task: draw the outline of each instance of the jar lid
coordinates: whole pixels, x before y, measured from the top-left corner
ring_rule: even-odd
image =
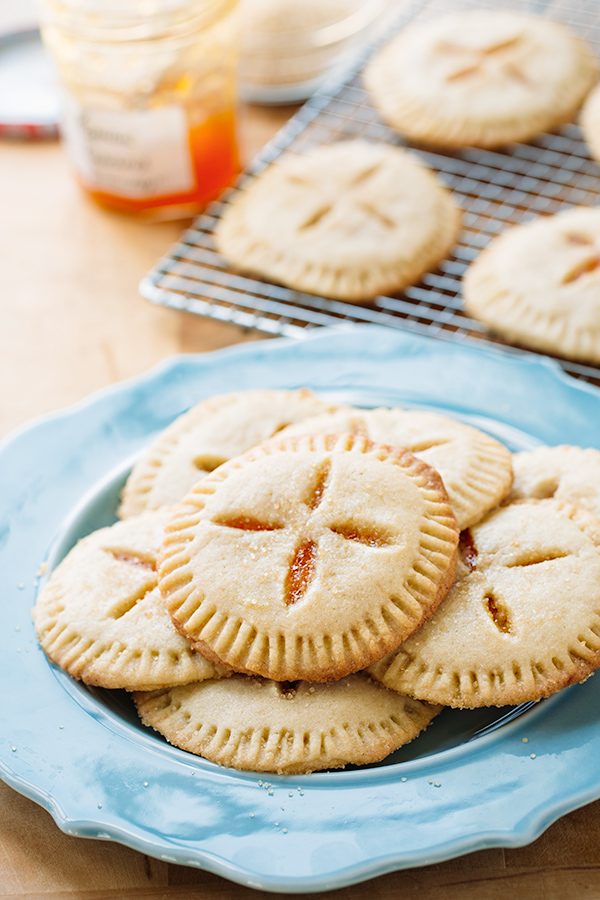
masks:
[[[57,138],[60,105],[58,87],[53,68],[42,43],[39,28],[29,28],[22,30],[0,34],[0,136],[23,139]]]

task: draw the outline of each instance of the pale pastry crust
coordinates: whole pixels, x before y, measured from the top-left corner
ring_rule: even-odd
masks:
[[[50,659],[74,677],[92,685],[114,689],[145,690],[217,677],[228,673],[218,669],[190,646],[174,627],[164,607],[157,584],[157,559],[169,513],[162,511],[147,514],[96,531],[79,541],[52,573],[39,594],[33,612],[36,631],[42,647]]]
[[[210,681],[150,694],[135,694],[134,699],[142,721],[160,732],[170,743],[221,765],[243,770],[288,774],[302,774],[324,769],[341,768],[348,764],[364,765],[377,762],[410,741],[426,728],[441,708],[410,699],[388,690],[360,673],[329,684],[283,683],[236,675],[224,682]]]
[[[240,671],[278,680],[332,681],[363,668],[397,646],[432,613],[449,588],[454,574],[458,529],[438,473],[406,451],[375,444],[360,436],[310,435],[270,441],[225,464],[194,487],[168,525],[159,563],[159,585],[176,627],[208,658]]]
[[[219,221],[215,235],[216,248],[234,267],[302,291],[355,302],[367,301],[382,293],[396,292],[413,283],[447,256],[457,237],[462,217],[449,192],[416,156],[401,148],[352,139],[321,147],[306,156],[286,156],[263,171],[250,186],[238,193]]]
[[[458,525],[461,530],[481,519],[484,514],[501,502],[510,488],[512,480],[512,458],[508,449],[485,432],[446,416],[429,411],[380,408],[365,410],[347,407],[293,424],[282,431],[282,436],[306,433],[344,433],[361,434],[373,441],[389,445],[403,447],[433,467],[442,478]]]
[[[545,18],[507,10],[477,10],[453,13],[413,24],[402,31],[374,57],[365,70],[364,80],[375,104],[389,123],[411,140],[451,148],[464,146],[493,147],[516,141],[527,141],[540,132],[551,130],[572,119],[596,80],[597,66],[590,48],[565,25]]]
[[[580,124],[584,138],[587,144],[591,155],[596,161],[600,160],[600,85],[597,85],[588,95],[582,108],[580,116]]]
[[[321,400],[306,388],[296,390],[257,389],[214,396],[202,401],[180,416],[160,434],[133,469],[122,492],[119,516],[124,519],[147,510],[170,505],[179,502],[196,482],[223,462],[270,438],[286,426],[303,418],[335,409],[335,405]]]
[[[529,498],[543,499],[551,497],[582,507],[600,518],[600,450],[567,445],[561,445],[552,447],[540,447],[533,450],[516,453],[513,457],[514,481],[506,502]]]
[[[463,283],[464,307],[467,313],[484,322],[490,329],[511,341],[544,352],[596,364],[600,363],[600,208],[577,207],[551,216],[539,217],[524,224],[511,227],[492,240],[466,271]]]
[[[462,535],[460,558],[455,583],[441,606],[424,626],[393,653],[370,668],[370,673],[388,687],[421,699],[454,707],[503,706],[539,700],[571,684],[585,680],[600,664],[600,519],[575,506],[551,499],[522,501],[500,508]]]

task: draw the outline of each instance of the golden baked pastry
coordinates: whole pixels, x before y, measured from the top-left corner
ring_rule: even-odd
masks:
[[[52,573],[39,594],[33,612],[35,627],[42,647],[50,659],[74,677],[92,685],[130,690],[146,690],[215,677],[222,674],[187,642],[175,629],[161,599],[157,584],[157,559],[169,511],[155,511],[96,531],[79,541]]]
[[[523,451],[513,455],[514,480],[506,502],[529,498],[542,499],[552,497],[584,508],[600,518],[600,449],[560,445],[553,447],[540,447],[530,451]]]
[[[323,146],[306,156],[288,156],[266,168],[249,186],[238,194],[219,221],[214,237],[218,251],[236,268],[305,292],[356,302],[370,300],[379,294],[395,292],[417,281],[424,273],[434,268],[449,252],[457,238],[462,216],[450,193],[415,155],[397,147],[354,139]]]
[[[359,436],[315,435],[270,441],[227,463],[195,485],[169,523],[159,563],[159,585],[176,627],[208,658],[236,670],[278,680],[332,681],[363,668],[394,648],[431,614],[452,584],[459,532],[440,478],[432,468],[405,450],[377,445]]]
[[[463,533],[455,583],[436,613],[394,653],[370,667],[371,674],[391,689],[428,701],[454,707],[503,706],[538,700],[576,682],[584,681],[600,664],[600,520],[583,509],[551,499],[521,501],[491,512],[482,522]]]
[[[485,432],[444,415],[428,411],[380,408],[367,410],[345,407],[289,426],[282,431],[282,436],[306,433],[344,433],[361,434],[375,442],[405,448],[434,468],[441,477],[460,530],[476,522],[506,496],[512,482],[512,458],[508,449]]]
[[[250,771],[295,774],[342,767],[348,764],[367,764],[379,761],[423,731],[441,708],[400,696],[360,673],[329,684],[281,683],[236,674],[223,682],[213,681],[147,694],[136,694],[134,698],[142,721],[157,730],[173,745],[222,765]]]
[[[119,514],[123,518],[148,510],[176,503],[184,497],[193,484],[226,460],[273,436],[287,425],[306,417],[333,410],[337,407],[320,399],[306,388],[295,390],[258,389],[213,396],[200,402],[172,422],[157,438],[134,467],[123,489]]]
[[[482,321],[495,332],[511,341],[540,351],[589,362],[600,363],[600,208],[578,207],[550,216],[542,216],[522,224],[511,227],[492,240],[468,268],[463,281],[464,306],[467,313]]]
[[[412,24],[403,30],[375,56],[365,70],[365,84],[386,121],[411,140],[451,148],[464,146],[493,147],[516,141],[527,141],[540,132],[550,130],[572,119],[596,80],[597,68],[591,49],[566,26],[550,19],[510,10],[480,9],[456,12]]]

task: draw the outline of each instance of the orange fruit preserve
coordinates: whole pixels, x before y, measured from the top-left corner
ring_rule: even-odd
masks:
[[[234,110],[230,109],[215,114],[205,121],[190,127],[188,134],[189,147],[194,183],[192,188],[180,192],[146,197],[127,197],[104,190],[100,190],[86,183],[84,178],[80,177],[82,185],[94,200],[106,208],[141,216],[164,213],[192,214],[217,197],[233,180],[240,170],[236,134]]]

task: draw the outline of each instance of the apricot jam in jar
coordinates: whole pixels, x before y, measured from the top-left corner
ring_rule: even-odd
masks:
[[[63,91],[62,136],[79,182],[102,207],[151,219],[176,218],[195,214],[232,181],[239,169],[235,127],[237,48],[237,0],[45,0],[42,9],[42,33],[46,46],[57,67]]]

